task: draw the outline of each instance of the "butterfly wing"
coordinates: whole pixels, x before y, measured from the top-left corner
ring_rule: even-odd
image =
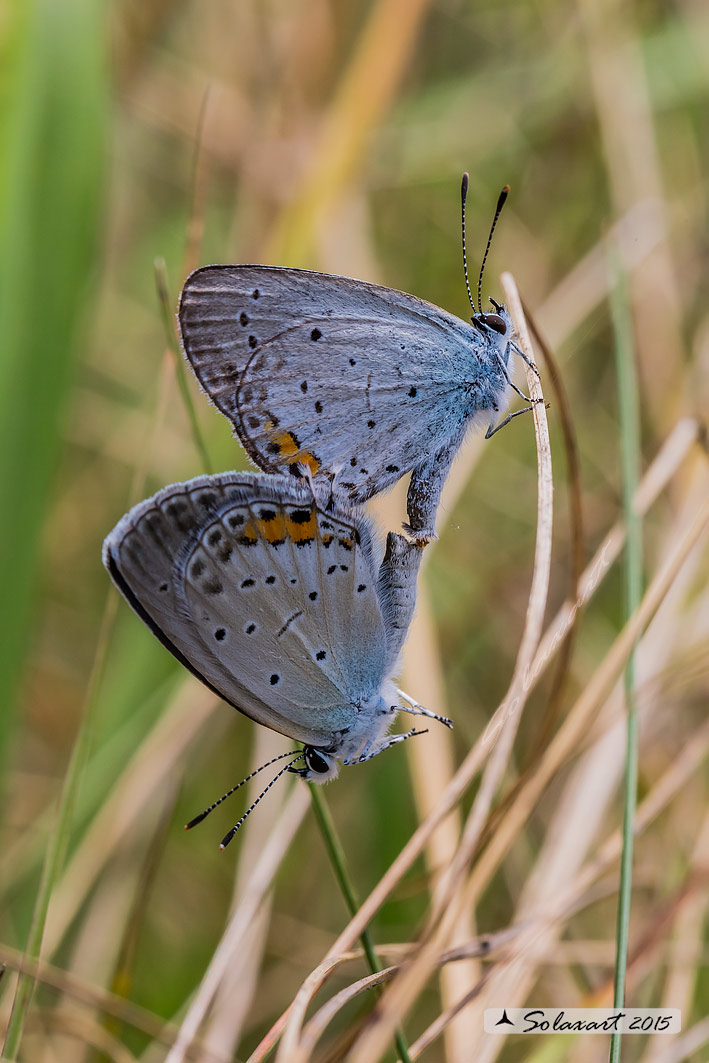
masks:
[[[368,519],[350,512],[324,513],[314,505],[311,492],[288,478],[225,474],[172,485],[128,512],[104,543],[104,563],[129,604],[177,659],[220,696],[249,717],[292,738],[324,748],[337,746],[355,716],[354,704],[377,693],[385,675],[386,639],[377,593],[376,567]]]
[[[478,410],[487,423],[494,394],[488,383],[492,372],[497,380],[497,366],[482,364],[480,334],[470,325],[413,296],[361,281],[303,270],[261,266],[215,266],[199,269],[187,279],[181,298],[179,316],[183,346],[198,379],[218,408],[230,419],[251,458],[267,472],[301,464],[336,475],[339,483],[358,503],[384,488],[460,435]]]

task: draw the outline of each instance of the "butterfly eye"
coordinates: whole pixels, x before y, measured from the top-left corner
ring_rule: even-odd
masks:
[[[307,768],[317,774],[327,774],[330,770],[330,762],[317,750],[312,747],[306,746],[303,751]]]
[[[506,325],[503,319],[498,314],[485,314],[480,316],[480,320],[491,328],[502,335],[506,334]]]

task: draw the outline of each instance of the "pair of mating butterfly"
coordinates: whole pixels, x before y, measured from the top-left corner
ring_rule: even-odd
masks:
[[[185,356],[210,399],[227,416],[252,460],[269,475],[226,473],[172,485],[132,509],[105,539],[103,558],[111,577],[132,608],[177,659],[215,693],[250,718],[304,744],[270,782],[290,771],[317,782],[336,777],[339,764],[361,763],[417,732],[386,736],[397,710],[440,719],[397,689],[391,680],[413,613],[422,547],[432,539],[440,492],[452,460],[471,424],[488,420],[487,438],[515,413],[496,423],[512,388],[508,365],[513,344],[510,314],[492,299],[495,313],[482,313],[480,285],[490,240],[508,189],[502,190],[481,268],[476,309],[464,271],[473,314],[471,325],[409,294],[356,280],[302,270],[264,266],[207,266],[189,275],[180,298],[179,323]],[[410,471],[407,537],[390,531],[382,558],[375,544],[371,522],[358,506]],[[465,267],[465,174],[462,187],[463,251]],[[227,845],[245,816],[221,843]],[[222,799],[188,825],[201,821]]]

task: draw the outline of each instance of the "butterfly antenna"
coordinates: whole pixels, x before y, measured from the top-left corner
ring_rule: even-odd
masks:
[[[505,185],[501,191],[497,204],[495,213],[491,227],[482,261],[478,283],[478,301],[482,311],[482,299],[481,292],[483,275],[493,235],[500,215],[510,190],[510,185]]]
[[[304,754],[302,752],[287,765],[279,771],[254,801],[233,828],[225,835],[220,844],[220,849],[225,849],[248,817],[258,804],[282,775],[289,771],[293,763],[299,759],[304,759]]]
[[[469,300],[474,313],[479,313],[473,300],[469,280],[467,262],[465,223],[466,202],[469,184],[469,175],[466,171],[462,176],[461,191],[461,217],[462,239],[462,247],[464,274],[466,287]]]
[[[186,824],[185,830],[189,830],[201,822],[215,809],[225,800],[253,778],[257,774],[277,761],[289,757],[293,757],[292,763],[303,757],[303,753],[298,753],[294,758],[292,750],[281,754],[273,758],[256,769],[244,778],[240,783],[233,787],[201,813]]]

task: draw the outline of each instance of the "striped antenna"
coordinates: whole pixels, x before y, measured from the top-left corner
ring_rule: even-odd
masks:
[[[292,764],[299,759],[304,759],[304,753],[300,753],[292,761],[279,771],[254,801],[234,827],[225,835],[220,844],[220,849],[225,849],[253,810],[281,776],[291,770]]]
[[[469,280],[467,262],[466,240],[465,225],[466,202],[469,185],[469,175],[466,171],[462,176],[461,191],[461,217],[462,239],[462,247],[464,274],[466,287],[469,300],[474,313],[479,313],[473,300]]]
[[[482,261],[478,283],[478,302],[480,306],[480,311],[482,314],[482,299],[481,294],[483,274],[494,231],[498,220],[510,190],[510,185],[505,185],[501,191],[498,200],[494,217],[488,238],[486,247]]]
[[[291,764],[304,757],[304,753],[300,752],[295,755],[293,750],[281,754],[273,758],[256,769],[244,778],[240,783],[233,787],[201,813],[186,824],[185,830],[189,830],[201,822],[215,809],[225,800],[253,778],[260,772],[274,763],[286,757],[293,757]],[[282,770],[286,771],[291,765]]]

